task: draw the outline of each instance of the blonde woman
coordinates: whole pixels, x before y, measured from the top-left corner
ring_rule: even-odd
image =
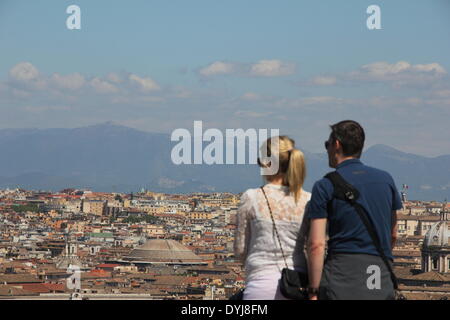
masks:
[[[305,239],[307,227],[303,222],[306,205],[312,195],[302,189],[306,173],[304,155],[300,150],[295,148],[295,141],[286,136],[269,138],[261,148],[267,148],[267,156],[275,157],[278,162],[278,173],[264,176],[266,184],[261,188],[250,189],[243,193],[237,215],[237,225],[234,248],[236,258],[245,263],[246,285],[243,296],[244,300],[262,300],[285,299],[281,293],[278,284],[281,277],[281,270],[285,267],[285,263],[278,240],[274,231],[269,205],[278,231],[281,244],[289,268],[306,272],[307,266],[304,250]],[[263,167],[268,165],[258,160],[259,165]]]

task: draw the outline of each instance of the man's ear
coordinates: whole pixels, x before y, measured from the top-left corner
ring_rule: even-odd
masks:
[[[335,149],[336,153],[340,154],[344,154],[343,153],[342,145],[340,141],[336,139],[335,142]]]

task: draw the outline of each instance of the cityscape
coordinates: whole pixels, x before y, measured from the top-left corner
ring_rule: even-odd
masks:
[[[234,259],[233,250],[234,232],[236,225],[236,213],[240,198],[240,194],[220,193],[165,194],[144,190],[131,194],[93,192],[89,190],[65,189],[58,192],[32,191],[18,188],[0,190],[0,299],[61,300],[77,299],[190,300],[226,300],[246,284],[242,263]],[[449,231],[450,205],[445,202],[408,201],[403,192],[404,208],[398,212],[398,242],[393,251],[395,271],[398,277],[401,292],[407,300],[428,300],[447,299],[450,294],[450,266]],[[80,287],[74,288],[67,280],[71,275],[70,268],[80,269]]]
[[[382,215],[365,208],[377,231],[389,225],[391,209],[403,207],[397,211],[397,238],[392,250],[394,271],[399,283],[396,300],[448,300],[450,296],[450,46],[450,1],[325,0],[181,1],[136,1],[76,0],[50,1],[0,0],[0,152],[0,300],[10,304],[20,301],[50,301],[89,300],[143,300],[146,311],[161,304],[165,318],[204,316],[223,315],[242,313],[256,319],[257,309],[276,319],[273,301],[288,297],[286,286],[310,299],[326,300],[327,282],[325,271],[338,275],[345,269],[342,291],[365,301],[348,279],[362,275],[359,286],[378,296],[387,278],[377,262],[364,264],[364,271],[351,271],[356,262],[332,270],[333,245],[342,245],[336,252],[371,260],[374,253],[361,229],[348,219],[347,226],[325,214],[325,205],[340,189],[317,188],[317,182],[338,166],[339,154],[360,159],[362,164],[389,173],[390,194],[384,200],[369,200]],[[259,224],[251,223],[256,202],[245,192],[267,183],[288,187],[298,206],[299,194],[306,223],[281,217],[288,233],[276,233],[279,244],[254,232]],[[292,266],[303,279],[293,286],[277,254],[292,246],[293,252],[309,249],[305,257],[295,255]],[[361,214],[372,242],[395,280],[379,244],[395,239],[394,233],[374,232]],[[266,235],[275,230],[269,196],[263,204],[272,220],[258,221]],[[272,158],[278,147],[266,138],[281,136],[286,146],[279,160]],[[349,135],[338,133],[332,125],[345,120],[355,121]],[[296,210],[292,199],[278,202],[288,216]],[[280,175],[263,174],[280,160]],[[359,190],[375,198],[378,188],[370,186]],[[309,236],[305,249],[295,231]],[[345,192],[351,204],[361,195]],[[286,304],[276,301],[281,313],[288,314]],[[199,306],[210,311],[200,314],[190,306]],[[403,317],[413,309],[400,304]],[[359,179],[364,170],[351,171]],[[349,217],[335,209],[343,221]],[[104,318],[105,308],[96,308]],[[289,305],[297,311],[298,302]]]

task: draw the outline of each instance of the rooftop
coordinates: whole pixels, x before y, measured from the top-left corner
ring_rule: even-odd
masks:
[[[124,260],[136,262],[149,263],[155,262],[158,263],[199,263],[203,262],[202,258],[193,253],[193,252],[180,243],[174,240],[162,239],[149,239],[146,243],[131,251],[131,252]]]

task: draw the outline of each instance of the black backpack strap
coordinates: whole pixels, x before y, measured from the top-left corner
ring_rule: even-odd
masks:
[[[334,188],[334,192],[333,197],[342,200],[350,202],[353,205],[359,197],[359,191],[350,184],[345,180],[343,178],[340,174],[335,171],[327,174],[325,178],[329,179],[332,183]]]
[[[398,288],[398,282],[388,258],[385,254],[382,248],[380,240],[378,235],[373,224],[369,218],[366,210],[363,206],[356,202],[360,195],[357,189],[350,184],[336,171],[326,174],[325,178],[329,179],[332,182],[334,189],[333,197],[341,200],[346,201],[352,205],[355,209],[366,228],[371,238],[373,243],[386,266],[390,274],[395,290],[399,289]]]

